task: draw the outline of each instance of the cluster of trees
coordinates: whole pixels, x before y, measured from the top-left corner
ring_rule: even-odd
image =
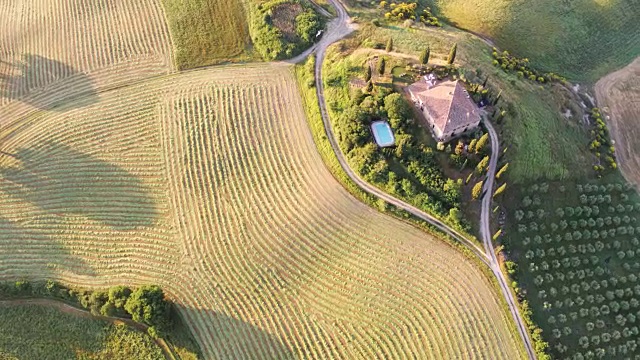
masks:
[[[460,219],[459,212],[461,195],[463,183],[462,179],[455,180],[446,177],[440,168],[433,149],[415,140],[415,132],[419,131],[414,122],[412,109],[403,96],[388,89],[371,85],[372,89],[366,93],[358,90],[344,106],[336,121],[335,128],[339,143],[353,167],[362,177],[391,193],[404,198],[425,210],[449,219],[455,224],[459,224]],[[374,143],[370,129],[371,122],[382,119],[387,119],[394,132],[396,147],[381,149]]]
[[[593,127],[590,132],[592,140],[590,144],[590,148],[598,160],[598,163],[594,165],[594,171],[603,172],[606,168],[601,164],[605,163],[609,165],[607,166],[612,169],[617,169],[617,164],[615,158],[615,149],[610,140],[608,130],[600,112],[599,108],[592,108],[590,112],[590,117],[593,122]]]
[[[427,7],[422,10],[422,12],[418,12],[418,4],[414,2],[409,2],[381,1],[379,4],[379,8],[385,11],[384,16],[386,19],[400,21],[407,20],[411,20],[415,21],[419,14],[419,19],[424,25],[430,26],[441,27],[442,25],[437,17],[432,12],[431,8]]]
[[[488,169],[489,159],[488,151],[489,137],[489,133],[483,133],[480,137],[462,138],[459,139],[453,151],[451,158],[454,161],[456,157],[465,158],[461,164],[461,170],[465,168],[466,165],[470,165],[475,166],[478,173],[482,174]],[[444,150],[450,152],[451,145],[447,145]],[[461,161],[457,160],[454,163]]]
[[[17,281],[13,283],[0,282],[0,298],[14,298],[49,297],[73,303],[91,311],[95,315],[129,317],[136,322],[147,325],[149,334],[154,337],[162,336],[173,326],[172,305],[165,297],[162,289],[154,285],[142,286],[134,289],[124,286],[115,286],[103,291],[98,290],[92,291],[69,288],[50,280],[46,282]]]
[[[420,16],[420,21],[424,24],[428,26],[441,27],[442,25],[437,17],[433,15],[432,11],[430,7],[426,7]]]
[[[395,2],[388,3],[387,1],[381,1],[379,5],[381,9],[385,10],[389,10],[384,15],[386,19],[397,20],[416,20],[416,15],[417,3]]]
[[[523,208],[514,212],[514,216],[518,223],[518,232],[524,233],[519,251],[522,257],[520,264],[527,271],[528,293],[536,296],[530,299],[542,311],[547,312],[540,324],[544,330],[544,339],[553,345],[548,349],[563,357],[582,358],[602,357],[606,355],[631,357],[640,355],[637,343],[640,325],[640,262],[638,261],[640,241],[636,236],[640,233],[639,221],[636,215],[640,209],[640,204],[631,203],[634,195],[628,192],[632,186],[620,184],[592,184],[578,185],[575,204],[565,199],[566,205],[549,211],[547,206],[541,208],[543,202],[540,195],[548,192],[549,184],[541,183],[529,188],[529,194],[522,199]],[[521,300],[525,292],[515,280],[513,285]],[[518,272],[514,266],[510,274],[517,276]],[[575,351],[580,348],[584,349],[583,354]]]
[[[521,289],[520,289],[515,281],[510,285],[512,285],[520,303],[521,315],[525,322],[530,334],[536,356],[537,360],[551,360],[551,358],[547,351],[549,344],[544,339],[542,335],[543,331],[535,322],[532,317],[533,316],[533,312],[527,300],[524,300],[524,296]]]
[[[580,184],[576,185],[576,190],[580,193],[595,193],[599,192],[604,193],[609,193],[615,191],[619,193],[626,192],[632,189],[634,187],[628,183],[621,184],[623,183],[609,183],[605,185],[587,184]]]
[[[567,81],[565,78],[554,73],[541,73],[531,67],[530,64],[529,59],[525,58],[518,58],[512,55],[507,51],[498,52],[498,51],[494,46],[492,53],[493,59],[493,64],[502,68],[502,70],[516,72],[521,77],[526,78],[532,81],[536,81],[540,83],[555,82],[559,82],[563,83]]]
[[[252,39],[255,47],[264,59],[269,61],[271,60],[289,58],[306,49],[316,40],[316,35],[320,30],[324,28],[324,21],[306,2],[302,2],[298,0],[272,0],[261,4],[252,4],[252,13],[250,27]],[[286,34],[274,24],[273,14],[275,9],[280,6],[293,6],[291,5],[300,6],[303,10],[293,19],[279,19],[279,21],[294,21],[293,26],[295,30],[295,34]]]

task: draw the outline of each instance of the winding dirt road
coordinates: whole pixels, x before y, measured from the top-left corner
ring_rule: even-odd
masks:
[[[483,122],[489,133],[491,141],[491,149],[492,149],[487,176],[484,186],[484,196],[482,199],[482,206],[480,224],[480,230],[485,249],[485,253],[489,258],[489,265],[497,280],[503,295],[508,305],[513,318],[524,342],[529,358],[534,359],[536,358],[527,328],[523,321],[516,301],[508,283],[501,269],[493,246],[492,235],[490,228],[490,222],[491,204],[493,196],[493,188],[499,155],[499,140],[496,132],[491,123],[485,117]]]
[[[437,219],[423,211],[376,188],[359,177],[348,164],[338,144],[332,128],[326,105],[322,75],[322,67],[327,47],[350,34],[355,29],[349,16],[343,5],[337,0],[328,0],[337,11],[338,16],[330,22],[325,35],[318,44],[299,56],[290,60],[293,64],[301,61],[316,50],[315,76],[316,90],[323,122],[328,138],[341,166],[351,180],[359,186],[362,190],[379,198],[429,223],[467,247],[482,261],[488,265],[496,278],[524,344],[529,360],[537,359],[525,324],[520,315],[517,304],[505,277],[501,270],[493,247],[489,225],[489,217],[493,187],[499,151],[499,142],[496,132],[488,121],[484,121],[491,137],[492,149],[489,169],[485,183],[486,194],[483,200],[481,218],[481,232],[485,249],[483,250],[470,240]]]

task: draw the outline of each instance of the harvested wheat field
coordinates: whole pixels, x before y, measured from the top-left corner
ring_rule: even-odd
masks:
[[[0,133],[0,280],[24,277],[35,279],[52,278],[79,286],[100,287],[116,284],[158,283],[177,303],[207,358],[223,359],[326,358],[359,359],[388,358],[472,358],[515,359],[523,356],[522,346],[496,290],[476,266],[452,248],[413,227],[372,210],[349,195],[329,174],[316,150],[306,122],[291,67],[282,63],[224,67],[158,77],[144,83],[100,92],[99,102],[74,106],[63,106],[64,111],[36,110],[29,104],[13,102],[0,108],[0,115],[13,114]]]
[[[595,89],[598,106],[602,108],[608,117],[607,123],[610,128],[611,135],[615,142],[616,155],[621,169],[628,181],[640,186],[640,57],[628,66],[601,79],[596,84]]]
[[[13,100],[24,100],[32,93],[45,90],[55,91],[49,88],[56,85],[58,92],[66,92],[71,96],[75,93],[89,93],[106,84],[113,86],[119,82],[136,80],[155,74],[169,72],[172,67],[171,42],[163,11],[159,0],[111,0],[107,1],[93,0],[26,0],[22,1],[3,1],[0,5],[0,105]],[[32,103],[36,108],[42,104]]]

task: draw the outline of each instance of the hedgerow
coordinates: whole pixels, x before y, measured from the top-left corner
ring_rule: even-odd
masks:
[[[16,298],[47,297],[69,302],[89,310],[95,315],[129,317],[136,322],[147,325],[149,334],[155,337],[162,336],[173,327],[172,312],[172,303],[165,298],[163,290],[159,287],[154,285],[142,286],[134,289],[124,286],[115,286],[105,290],[90,290],[70,288],[51,280],[44,282],[37,282],[33,283],[23,280],[11,283],[7,282],[0,282],[0,298]]]

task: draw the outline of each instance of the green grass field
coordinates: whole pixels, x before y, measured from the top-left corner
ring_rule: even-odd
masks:
[[[149,336],[139,331],[133,330],[124,325],[113,325],[106,321],[82,317],[65,313],[59,310],[45,306],[37,305],[1,305],[0,306],[0,359],[23,360],[37,359],[41,360],[86,359],[125,359],[140,360],[165,359],[161,349],[157,346]]]
[[[174,61],[178,69],[188,69],[223,63],[280,59],[292,57],[310,45],[317,31],[323,24],[321,18],[316,18],[315,25],[306,29],[305,40],[297,32],[298,15],[306,10],[308,4],[304,1],[292,0],[285,1],[243,0],[217,1],[213,0],[162,0],[164,6],[174,48]],[[309,14],[315,14],[310,9]]]
[[[192,68],[230,61],[245,60],[253,59],[250,47],[250,39],[248,23],[248,7],[240,0],[219,1],[203,0],[163,0],[174,46],[176,66],[180,69]]]
[[[581,0],[569,1],[543,0],[526,2],[510,0],[428,0],[436,8],[439,14],[458,26],[484,35],[495,40],[496,44],[501,48],[512,51],[519,56],[530,58],[533,65],[541,69],[560,73],[573,80],[594,82],[599,78],[616,69],[625,66],[640,54],[640,5],[635,0]]]

